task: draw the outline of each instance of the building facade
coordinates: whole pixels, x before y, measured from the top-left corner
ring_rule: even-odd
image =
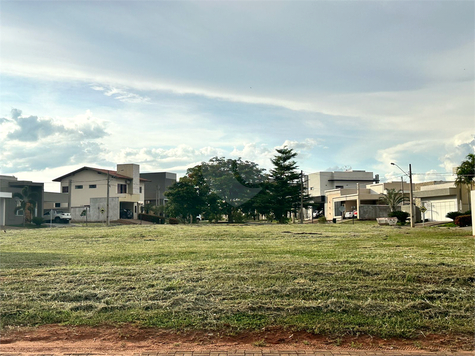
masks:
[[[379,175],[374,176],[373,172],[367,172],[363,170],[351,170],[347,171],[319,172],[309,174],[307,180],[308,192],[313,202],[313,211],[322,211],[325,215],[326,191],[337,189],[345,189],[343,190],[351,189],[356,190],[358,184],[363,186],[369,184],[379,182]]]
[[[91,203],[101,201],[105,198],[105,204],[107,207],[107,196],[109,196],[109,220],[116,220],[121,217],[121,211],[127,210],[131,212],[133,218],[137,218],[144,200],[145,187],[143,183],[147,180],[140,178],[139,164],[117,164],[117,171],[88,167],[84,167],[52,180],[61,184],[61,193],[68,195],[68,206],[73,217],[78,214],[73,214],[75,210],[81,209],[81,211],[85,209],[94,210],[94,214],[98,208],[104,216],[104,207]],[[118,204],[112,202],[117,198]],[[98,198],[102,199],[94,200]]]
[[[177,176],[175,173],[165,172],[157,172],[155,173],[141,173],[139,177],[146,179],[145,183],[145,194],[144,198],[145,204],[149,203],[150,204],[158,206],[162,206],[166,204],[167,200],[166,196],[164,195],[170,186],[177,182]]]
[[[40,183],[36,182],[19,180],[13,176],[0,175],[0,226],[9,225],[19,225],[23,224],[25,213],[28,220],[37,216],[41,217],[43,213],[44,189],[44,183]],[[22,193],[22,189],[26,186],[29,186],[31,192],[36,195],[36,203],[32,214],[28,211],[19,210],[15,211],[15,208],[20,207],[20,201],[13,197],[14,193]]]

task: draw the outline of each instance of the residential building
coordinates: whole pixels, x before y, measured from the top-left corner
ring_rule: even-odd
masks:
[[[20,180],[13,176],[0,175],[0,226],[7,225],[21,225],[24,220],[24,213],[28,219],[37,216],[42,216],[44,195],[44,183]],[[20,201],[13,197],[14,193],[21,193],[25,186],[30,187],[30,191],[34,193],[37,197],[36,205],[32,217],[28,211],[19,210],[15,211],[16,207],[20,206]]]
[[[357,219],[375,219],[379,217],[387,217],[389,211],[389,207],[382,204],[379,200],[386,191],[391,189],[400,190],[402,186],[405,193],[405,197],[409,195],[410,187],[410,183],[392,182],[380,183],[364,185],[357,184],[356,188],[343,188],[329,190],[325,191],[325,216],[327,220],[340,219],[344,217],[346,212],[350,212],[357,211]],[[409,210],[409,203],[406,208]]]
[[[61,192],[69,195],[68,196],[70,211],[74,221],[82,220],[81,213],[85,211],[90,214],[89,221],[105,221],[107,216],[107,205],[109,208],[109,220],[118,220],[120,217],[120,211],[127,210],[132,212],[132,217],[137,218],[144,201],[144,193],[145,189],[144,184],[146,179],[140,178],[140,167],[136,164],[117,164],[117,171],[88,167],[84,167],[52,180],[61,183]],[[109,205],[106,197],[109,196]]]
[[[349,171],[318,172],[309,174],[307,182],[308,192],[313,202],[313,211],[325,211],[325,191],[337,189],[351,189],[356,190],[357,184],[362,185],[379,182],[379,175],[374,176],[373,172],[367,172],[363,170],[347,170]]]
[[[51,192],[44,192],[44,210],[59,209],[64,211],[67,212],[69,211],[69,205],[68,207],[69,199],[69,194],[65,193]]]
[[[161,206],[166,204],[167,200],[166,196],[164,195],[170,186],[177,182],[177,176],[175,173],[165,172],[157,172],[155,173],[141,173],[139,177],[146,179],[145,183],[145,194],[144,198],[145,204],[149,203],[153,205]]]
[[[469,201],[469,192],[465,186],[456,186],[455,182],[439,181],[434,181],[432,182],[428,182],[416,184],[414,195],[417,206],[423,206],[428,210],[423,214],[424,219],[431,221],[453,221],[445,216],[448,212],[459,211],[463,212],[470,210]]]

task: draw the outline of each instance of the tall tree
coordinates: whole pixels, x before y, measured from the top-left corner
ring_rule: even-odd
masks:
[[[454,183],[458,186],[463,186],[464,184],[467,188],[468,192],[469,205],[471,208],[471,196],[470,192],[473,188],[475,183],[474,181],[475,175],[475,154],[468,154],[465,161],[462,162],[458,168],[457,166],[456,173],[457,177]]]
[[[218,198],[218,202],[222,215],[228,216],[228,222],[233,222],[236,215],[242,214],[242,209],[250,209],[252,205],[252,200],[261,190],[260,184],[264,179],[264,170],[258,167],[256,163],[240,159],[226,159],[223,157],[215,157],[206,163],[202,163],[202,170],[204,179],[210,190]]]
[[[403,194],[401,190],[396,191],[396,189],[388,189],[385,194],[384,192],[379,200],[384,204],[389,206],[390,210],[390,212],[393,212],[397,210],[397,206],[402,203],[405,199]]]
[[[187,170],[187,174],[169,188],[165,194],[168,199],[166,210],[168,215],[187,219],[191,217],[191,221],[196,221],[196,217],[202,213],[207,207],[207,197],[209,193],[209,189],[206,185],[203,178],[201,166],[196,166]]]
[[[300,206],[300,194],[301,190],[300,183],[300,175],[296,161],[293,159],[298,155],[290,148],[285,147],[281,149],[276,149],[277,154],[271,161],[274,167],[270,172],[269,196],[272,206],[272,211],[275,218],[279,223],[285,223],[287,220],[287,216],[296,206]]]
[[[38,196],[36,192],[32,191],[29,186],[24,186],[21,193],[17,192],[13,193],[12,197],[17,199],[19,202],[19,204],[14,210],[15,213],[21,210],[23,211],[23,226],[27,225],[26,224],[27,218],[27,212],[31,217],[27,220],[31,220],[31,218],[34,214],[34,211],[38,200]]]

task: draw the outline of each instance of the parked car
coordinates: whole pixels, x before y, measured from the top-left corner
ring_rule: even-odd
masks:
[[[44,215],[43,213],[43,218],[46,222],[63,223],[68,223],[71,219],[71,215],[70,213],[66,213],[60,210],[45,210]]]
[[[357,217],[357,213],[356,211],[353,211],[349,212],[345,212],[344,218],[346,219],[350,219],[354,217],[355,218]]]
[[[131,210],[127,209],[121,209],[120,212],[120,219],[131,219],[133,218],[133,214]]]

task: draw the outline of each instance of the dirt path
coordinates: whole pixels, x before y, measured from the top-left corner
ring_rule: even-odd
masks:
[[[474,340],[472,335],[430,335],[416,339],[407,340],[401,339],[384,339],[367,336],[349,336],[340,338],[317,335],[301,332],[294,333],[280,329],[267,329],[259,332],[243,333],[231,336],[223,335],[218,332],[189,332],[185,333],[126,325],[118,327],[100,327],[47,325],[36,328],[14,328],[2,331],[2,336],[0,342],[0,352],[21,353],[54,353],[59,354],[76,353],[119,353],[123,355],[130,355],[151,350],[173,353],[180,350],[204,351],[251,350],[276,350],[280,351],[293,350],[366,350],[381,351],[385,350],[426,351],[445,351],[449,352],[474,350]]]

